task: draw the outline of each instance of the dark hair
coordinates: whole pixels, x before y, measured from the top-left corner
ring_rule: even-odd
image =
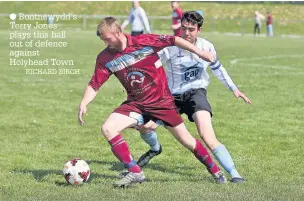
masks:
[[[196,11],[186,11],[188,12],[184,12],[182,17],[181,22],[185,21],[189,23],[191,23],[195,25],[197,25],[198,29],[202,27],[204,20],[203,16],[201,15]]]

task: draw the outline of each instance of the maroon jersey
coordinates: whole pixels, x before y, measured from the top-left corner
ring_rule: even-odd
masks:
[[[175,40],[174,36],[169,36],[149,34],[144,34],[142,35],[134,36],[126,35],[127,39],[127,47],[121,52],[110,52],[108,48],[104,49],[98,56],[96,60],[95,71],[89,84],[93,89],[98,90],[105,81],[113,74],[116,76],[124,87],[128,95],[127,100],[137,103],[143,106],[147,106],[158,101],[163,98],[171,100],[171,94],[167,84],[166,74],[157,53],[159,51],[165,47],[175,45]]]
[[[272,25],[272,17],[273,16],[269,15],[267,17],[267,25]]]
[[[174,10],[172,14],[172,24],[175,25],[179,23],[181,23],[182,16],[183,14],[183,10],[179,8],[178,8]],[[177,36],[181,36],[181,27],[175,30],[174,31],[174,35]]]

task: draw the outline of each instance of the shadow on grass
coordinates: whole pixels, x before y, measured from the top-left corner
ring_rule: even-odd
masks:
[[[155,170],[157,171],[166,173],[175,174],[186,176],[193,176],[193,174],[182,172],[175,169],[169,168],[164,167],[158,164],[152,163],[154,164],[148,164],[148,165],[144,167],[144,169],[148,169]],[[85,161],[89,164],[94,163],[104,165],[110,165],[112,166],[108,169],[114,171],[118,171],[120,172],[126,170],[123,165],[122,163],[118,162],[106,161],[88,160],[89,161]],[[187,166],[183,166],[184,169],[187,170],[191,170],[195,168],[193,167]],[[205,170],[204,168],[203,171]],[[180,167],[179,168],[180,170]]]
[[[33,175],[33,176],[36,181],[41,181],[45,176],[50,175],[63,175],[62,171],[58,170],[13,170],[12,172],[15,174],[29,174]]]
[[[64,177],[62,171],[58,170],[13,170],[12,173],[17,174],[29,174],[33,175],[34,179],[39,182],[46,176],[51,175],[58,175],[62,176],[63,181],[62,182],[58,181],[55,181],[55,184],[61,186],[70,186],[64,179]],[[118,174],[117,176],[113,176],[104,174],[91,173],[89,178],[87,182],[90,183],[94,178],[111,179],[117,179],[119,178]]]
[[[169,179],[165,178],[149,179],[149,176],[147,175],[147,181],[154,182],[170,182],[191,181],[195,182],[199,181],[203,181],[207,182],[211,181],[211,178],[202,176],[200,170],[195,177],[192,173],[185,172],[188,170],[194,169],[194,167],[186,166],[179,167],[175,168],[167,168],[162,166],[158,164],[152,163],[154,164],[149,164],[143,169],[149,169],[154,170],[165,173],[181,175],[184,178],[178,178],[174,179],[173,177]],[[63,174],[61,170],[43,170],[40,169],[36,170],[13,170],[12,173],[17,174],[31,174],[36,181],[40,182],[45,176],[52,175],[58,175],[62,176],[62,181],[55,181],[55,184],[59,186],[70,186],[64,179]],[[110,170],[120,172],[126,170],[121,162],[108,161],[86,160],[87,163],[90,164],[94,163],[102,165],[111,165]],[[89,183],[96,178],[116,180],[120,178],[118,174],[116,175],[118,176],[104,174],[100,174],[92,172],[87,182]],[[185,171],[177,171],[183,169]],[[202,169],[202,172],[206,170]]]

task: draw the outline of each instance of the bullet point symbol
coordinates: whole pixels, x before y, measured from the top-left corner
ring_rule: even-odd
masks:
[[[13,20],[17,19],[16,18],[16,14],[12,13],[10,15],[10,19]]]

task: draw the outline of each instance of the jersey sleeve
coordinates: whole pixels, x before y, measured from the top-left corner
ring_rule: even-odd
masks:
[[[212,72],[223,85],[232,91],[234,91],[238,89],[236,85],[233,81],[231,77],[230,77],[228,73],[217,57],[216,60],[209,65],[212,71]],[[208,50],[216,55],[216,51],[213,45],[211,44]]]
[[[128,18],[125,20],[121,26],[123,30],[131,21],[132,19],[132,13],[134,12],[133,9],[133,7],[130,11]]]
[[[163,49],[157,53],[160,59],[163,64],[166,64],[169,59],[170,59],[172,55],[169,53],[172,53],[173,52],[172,47],[167,47]]]
[[[94,73],[88,85],[92,87],[97,92],[102,85],[102,84],[106,82],[111,75],[112,73],[107,69],[102,61],[101,62],[100,55],[96,60],[95,69]]]
[[[151,31],[148,19],[144,9],[142,7],[140,10],[140,15],[143,23],[145,27],[147,32],[150,33],[151,33]]]
[[[165,35],[147,34],[141,34],[137,39],[137,43],[140,45],[144,46],[148,46],[152,47],[155,52],[157,52],[161,50],[166,47],[175,45],[175,37],[173,36]]]
[[[216,51],[214,45],[210,43],[209,48],[208,46],[208,51],[211,52],[216,55]]]

